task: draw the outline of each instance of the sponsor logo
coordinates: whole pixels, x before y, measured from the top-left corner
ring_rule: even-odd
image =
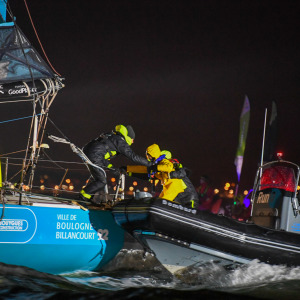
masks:
[[[26,231],[28,228],[28,223],[26,220],[22,219],[5,219],[0,222],[0,231]]]
[[[270,194],[263,194],[263,192],[260,192],[257,199],[257,203],[267,203],[269,202]]]
[[[187,212],[191,213],[196,214],[197,211],[194,209],[189,208],[185,207],[182,206],[182,205],[174,203],[164,200],[162,200],[162,204],[172,207],[176,209],[177,209]]]
[[[9,89],[8,92],[9,95],[20,94],[27,94],[28,92],[27,88],[23,87],[19,89]],[[36,88],[32,88],[31,91],[33,93],[37,91],[37,89]]]

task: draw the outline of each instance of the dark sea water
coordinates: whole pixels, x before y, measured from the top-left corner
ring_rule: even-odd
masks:
[[[129,250],[123,249],[101,272],[78,272],[60,275],[51,275],[26,268],[0,264],[0,299],[169,299],[275,299],[300,299],[300,267],[294,268],[283,266],[272,266],[255,261],[247,265],[226,269],[214,263],[203,265],[198,265],[173,276],[162,267],[153,255],[145,253],[141,250]]]

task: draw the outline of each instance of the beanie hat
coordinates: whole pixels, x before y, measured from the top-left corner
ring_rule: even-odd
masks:
[[[128,132],[128,136],[132,139],[135,139],[135,133],[131,125],[127,125],[126,127]]]

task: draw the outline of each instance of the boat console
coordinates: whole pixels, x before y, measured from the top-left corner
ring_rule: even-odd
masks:
[[[299,203],[297,196],[297,188],[299,180],[299,166],[293,163],[286,161],[281,160],[273,162],[267,163],[260,167],[257,172],[251,201],[252,205],[251,220],[257,225],[274,229],[300,233],[300,226]]]

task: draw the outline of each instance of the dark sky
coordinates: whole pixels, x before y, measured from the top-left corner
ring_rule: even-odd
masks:
[[[197,186],[201,174],[207,174],[218,187],[228,181],[235,182],[237,178],[234,163],[238,142],[239,120],[245,96],[249,97],[251,108],[250,122],[240,186],[251,189],[261,153],[265,107],[270,114],[272,100],[277,102],[279,125],[278,150],[285,152],[285,159],[300,164],[299,122],[300,68],[299,18],[300,6],[299,1],[265,1],[261,0],[225,1],[211,1],[147,0],[131,1],[123,0],[71,1],[53,0],[49,1],[27,0],[36,27],[48,56],[55,69],[65,78],[66,88],[61,91],[51,109],[50,117],[65,135],[78,146],[82,146],[88,141],[103,132],[110,131],[117,124],[132,124],[136,133],[136,139],[132,149],[144,156],[146,147],[153,143],[159,144],[162,149],[168,149],[186,166],[192,169],[192,180]],[[13,0],[11,5],[19,26],[35,46],[40,49],[32,31],[23,1]],[[65,151],[55,154],[76,159],[68,147]]]

